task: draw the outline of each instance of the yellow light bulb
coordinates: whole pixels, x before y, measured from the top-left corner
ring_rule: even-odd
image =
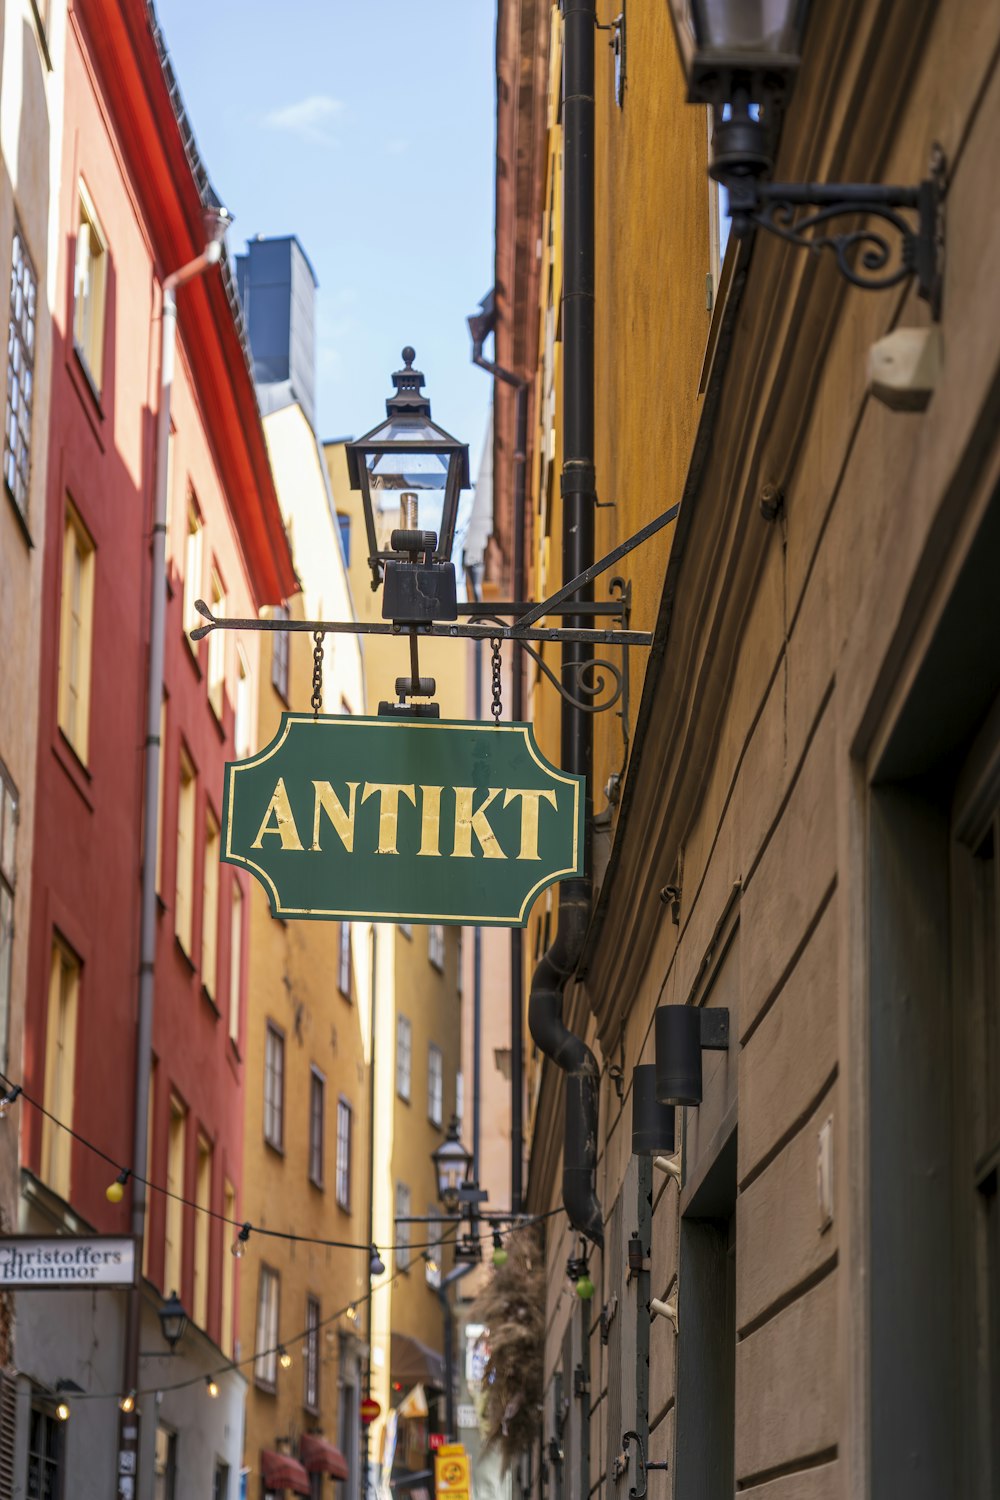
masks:
[[[281,1347],[279,1354],[279,1363],[283,1369],[288,1369],[292,1363],[292,1357],[285,1348]]]
[[[211,1377],[206,1377],[206,1384],[208,1393],[210,1397],[215,1398],[219,1396],[219,1388],[217,1382]]]
[[[124,1413],[128,1414],[134,1411],[136,1406],[136,1396],[135,1392],[132,1392],[122,1397],[119,1402],[120,1410]]]
[[[65,1401],[60,1401],[55,1408],[55,1414],[59,1421],[64,1422],[68,1421],[70,1414],[70,1409],[69,1404]]]
[[[123,1200],[124,1194],[124,1188],[122,1184],[116,1180],[107,1186],[105,1193],[106,1199],[113,1204],[118,1204]]]

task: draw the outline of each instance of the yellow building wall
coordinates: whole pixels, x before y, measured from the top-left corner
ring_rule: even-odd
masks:
[[[368,1206],[368,1071],[371,1007],[370,924],[352,923],[350,995],[342,993],[338,984],[340,923],[283,921],[272,918],[264,890],[253,881],[250,906],[250,983],[248,1008],[245,1136],[241,1216],[259,1230],[291,1231],[302,1236],[366,1245]],[[260,1449],[276,1449],[283,1437],[294,1455],[302,1431],[319,1431],[340,1446],[339,1385],[349,1372],[341,1366],[341,1354],[364,1339],[366,1312],[361,1300],[356,1317],[331,1316],[368,1292],[368,1252],[291,1243],[254,1232],[239,1266],[239,1339],[243,1358],[255,1351],[261,1266],[279,1272],[279,1336],[293,1359],[287,1371],[278,1366],[274,1391],[264,1388],[252,1366],[246,1406],[245,1460],[251,1471],[249,1494],[259,1487]],[[294,405],[264,419],[270,457],[303,589],[290,603],[291,618],[351,619],[352,606],[320,450],[300,408]],[[274,635],[262,634],[256,749],[273,739],[283,710],[308,711],[312,686],[312,635],[289,633],[288,702],[272,685]],[[324,711],[364,710],[360,650],[354,636],[327,637],[324,672]],[[284,1144],[279,1152],[264,1139],[264,1081],[267,1022],[279,1027],[284,1037]],[[309,1295],[320,1305],[318,1408],[306,1409],[303,1332]],[[322,1188],[310,1181],[310,1078],[313,1066],[325,1077]],[[349,1209],[336,1203],[337,1105],[342,1096],[352,1109]]]
[[[613,55],[603,32],[595,39],[595,459],[599,506],[595,519],[595,558],[599,558],[679,499],[700,409],[699,382],[711,320],[710,186],[707,176],[708,113],[687,106],[667,4],[637,3],[627,7],[627,76],[623,108],[615,100]],[[535,546],[531,564],[531,598],[541,599],[561,585],[562,356],[561,342],[563,147],[559,103],[562,69],[562,26],[558,7],[553,5],[549,81],[546,184],[540,238],[543,252],[531,502],[535,508]],[[670,525],[595,581],[595,598],[607,599],[614,574],[631,583],[631,628],[650,632],[655,626],[674,526]],[[606,811],[605,785],[626,759],[619,705],[594,717],[594,814]],[[546,680],[537,676],[529,710],[544,752],[559,762],[560,700]],[[531,969],[554,926],[557,895],[549,891],[536,902],[526,945],[528,994]],[[642,647],[629,651],[630,728],[639,708],[648,651]],[[558,675],[561,648],[547,644],[542,657]],[[622,664],[619,648],[598,648],[597,654]]]
[[[397,1185],[408,1186],[413,1216],[440,1212],[431,1153],[441,1144],[456,1103],[456,1076],[461,1067],[460,928],[444,926],[444,967],[439,969],[429,960],[429,926],[414,923],[409,932],[391,924],[377,925],[378,968],[374,1211],[375,1239],[390,1276],[400,1268],[400,1256],[385,1249],[395,1243],[394,1218]],[[423,1224],[410,1227],[410,1267],[373,1299],[372,1388],[385,1413],[400,1400],[406,1389],[391,1388],[391,1332],[407,1334],[439,1353],[443,1350],[441,1305],[435,1291],[427,1282],[422,1248],[433,1238]],[[343,443],[325,445],[325,456],[337,513],[350,519],[350,585],[359,620],[381,620],[382,594],[371,589],[361,492],[350,490]],[[435,677],[442,718],[469,717],[466,647],[457,641],[420,641],[420,675]],[[395,700],[394,679],[410,673],[408,638],[363,637],[364,675],[369,713],[376,714],[379,700]],[[397,1017],[408,1018],[413,1032],[410,1100],[401,1099],[396,1086]],[[428,1114],[428,1053],[432,1042],[441,1049],[443,1061],[443,1103],[441,1128],[432,1123]],[[373,1451],[378,1454],[383,1422],[373,1427]],[[443,1270],[451,1266],[451,1252],[445,1252]]]

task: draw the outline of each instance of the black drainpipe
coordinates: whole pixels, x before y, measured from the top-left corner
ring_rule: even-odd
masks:
[[[561,487],[563,510],[562,577],[568,580],[594,562],[594,509],[596,497],[594,458],[594,61],[596,0],[564,0],[563,103],[564,156],[563,383],[564,436]],[[567,1028],[562,1016],[564,988],[576,969],[591,914],[593,733],[591,716],[563,701],[561,711],[561,761],[563,769],[586,778],[585,876],[561,883],[556,936],[533,974],[528,1009],[529,1027],[534,1043],[566,1073],[566,1111],[562,1200],[573,1228],[599,1247],[603,1246],[603,1218],[594,1183],[597,1161],[599,1069],[586,1043]],[[588,644],[566,643],[563,647],[563,683],[578,695],[580,666],[594,655]],[[593,624],[588,616],[572,616],[564,622],[573,629]],[[592,588],[582,594],[592,600]]]

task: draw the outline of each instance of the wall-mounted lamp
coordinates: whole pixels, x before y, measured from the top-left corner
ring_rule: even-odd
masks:
[[[832,248],[841,272],[855,286],[871,289],[888,288],[915,275],[920,295],[930,302],[935,316],[939,313],[943,246],[944,159],[938,147],[932,154],[929,178],[914,186],[892,186],[868,183],[777,183],[766,181],[773,164],[777,123],[791,93],[800,63],[809,0],[776,0],[766,5],[720,4],[715,0],[668,0],[690,102],[710,105],[714,115],[713,152],[709,173],[728,188],[733,234],[739,238],[758,226],[802,248]],[[885,235],[854,223],[840,235],[823,233],[830,219],[873,216],[901,240],[896,257]],[[904,215],[908,210],[916,215],[916,229]]]
[[[632,1154],[637,1155],[671,1154],[675,1148],[675,1111],[672,1105],[659,1102],[657,1095],[657,1069],[655,1063],[637,1065],[633,1070],[632,1085]]]
[[[656,1084],[655,1092],[657,1101],[665,1105],[698,1106],[702,1101],[702,1050],[727,1050],[729,1038],[729,1012],[726,1008],[667,1005],[656,1008],[655,1016]]]

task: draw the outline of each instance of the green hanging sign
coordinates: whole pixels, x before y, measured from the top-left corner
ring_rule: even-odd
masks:
[[[528,723],[491,725],[477,722],[284,714],[273,742],[249,759],[226,765],[223,861],[247,867],[266,889],[274,917],[523,926],[535,896],[555,881],[583,873],[584,778],[563,773],[542,757]]]

